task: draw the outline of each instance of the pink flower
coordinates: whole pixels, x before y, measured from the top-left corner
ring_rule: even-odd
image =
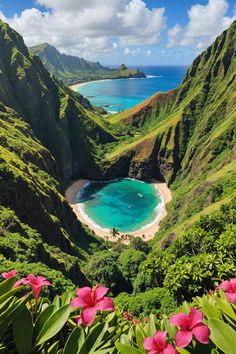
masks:
[[[109,288],[101,287],[97,285],[93,288],[85,287],[76,290],[77,297],[71,300],[71,306],[74,308],[83,308],[80,316],[78,322],[78,324],[82,323],[86,325],[86,326],[90,326],[93,322],[96,316],[98,310],[114,311],[114,306],[113,302],[110,298],[103,296],[108,292]]]
[[[16,282],[14,286],[14,288],[19,286],[23,284],[24,285],[29,285],[32,289],[34,296],[36,300],[39,298],[40,293],[43,286],[50,286],[52,285],[45,277],[41,276],[35,276],[31,274],[30,274],[25,278],[23,278]]]
[[[159,331],[157,331],[154,337],[149,337],[144,339],[144,348],[147,349],[149,354],[178,354],[177,350],[176,350],[172,344],[167,342],[166,340],[167,332]]]
[[[232,279],[225,281],[224,281],[219,285],[217,289],[220,288],[222,288],[223,289],[228,300],[232,303],[236,303],[236,278],[232,278]]]
[[[130,313],[129,315],[129,312],[126,311],[124,314],[124,316],[125,320],[130,321],[132,321],[133,317]]]
[[[178,326],[180,330],[177,333],[175,339],[177,347],[183,348],[189,345],[193,338],[193,337],[198,341],[203,344],[208,344],[209,342],[210,331],[207,325],[203,324],[203,313],[191,307],[189,315],[184,313],[180,313],[176,315],[171,316],[170,323],[175,326]]]
[[[137,319],[133,319],[133,323],[136,325],[139,324],[140,321]]]
[[[2,273],[2,277],[5,279],[9,279],[15,277],[17,273],[17,271],[15,270],[10,270],[12,271]]]

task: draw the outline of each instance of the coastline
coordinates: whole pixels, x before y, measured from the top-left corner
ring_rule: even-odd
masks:
[[[113,79],[100,79],[98,80],[89,81],[85,82],[76,84],[69,86],[70,89],[76,92],[79,90],[77,89],[88,84],[98,82],[105,81],[109,81]]]
[[[119,235],[114,238],[108,229],[103,229],[89,220],[78,206],[76,202],[76,197],[77,193],[81,190],[87,182],[89,181],[85,179],[81,179],[74,182],[66,191],[65,195],[68,203],[71,207],[76,215],[77,219],[87,226],[98,236],[111,241],[116,241],[119,239]],[[135,237],[140,237],[144,240],[147,241],[153,238],[158,231],[160,227],[160,223],[167,214],[166,205],[172,199],[171,192],[166,183],[162,183],[154,179],[149,181],[154,184],[155,188],[159,191],[162,197],[163,203],[162,207],[155,220],[138,231],[131,232],[127,233]]]

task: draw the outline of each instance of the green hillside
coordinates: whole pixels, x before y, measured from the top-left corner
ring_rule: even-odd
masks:
[[[226,216],[235,213],[236,179],[236,95],[236,22],[215,41],[213,45],[195,59],[181,85],[175,90],[165,93],[158,93],[133,109],[114,116],[105,118],[82,96],[73,92],[48,73],[39,58],[28,51],[21,36],[4,23],[0,22],[0,182],[1,189],[0,202],[0,247],[1,269],[16,268],[22,272],[42,273],[56,284],[56,291],[91,282],[104,284],[110,287],[114,296],[126,290],[134,295],[123,295],[117,300],[125,307],[129,307],[129,296],[137,296],[137,303],[144,304],[148,296],[155,299],[165,312],[171,311],[184,296],[173,284],[183,266],[183,279],[179,283],[181,288],[188,273],[190,281],[186,286],[186,298],[202,293],[214,283],[225,276],[232,276],[235,269],[232,252],[235,233],[235,218]],[[149,245],[138,239],[132,241],[130,246],[106,243],[98,240],[77,221],[65,199],[65,188],[73,179],[84,178],[96,180],[123,176],[147,180],[154,177],[167,182],[174,196],[168,207],[168,215],[162,223],[160,231]],[[227,269],[211,265],[223,247],[220,241],[225,242],[221,263],[227,265]],[[203,288],[199,289],[202,278],[197,264],[206,264],[207,279]],[[193,241],[193,235],[202,235],[191,251],[188,259],[189,246]],[[151,304],[147,309],[142,305],[138,313],[150,310]],[[195,291],[190,289],[197,276]],[[177,250],[181,245],[183,251],[179,255]],[[212,215],[200,220],[200,215]],[[146,272],[153,275],[146,279]],[[174,272],[168,273],[169,265]],[[126,67],[122,66],[122,71],[127,71]],[[156,282],[156,274],[161,280]]]
[[[39,57],[47,70],[58,78],[62,80],[67,84],[70,84],[88,81],[103,79],[111,79],[145,77],[145,74],[141,72],[137,69],[128,69],[123,63],[119,68],[115,69],[108,68],[103,66],[97,62],[91,62],[86,60],[82,58],[77,57],[60,53],[57,49],[47,43],[43,43],[30,48],[30,51]]]
[[[47,274],[62,280],[62,285],[67,277],[69,284],[84,284],[88,282],[80,270],[80,264],[85,257],[88,245],[96,240],[87,234],[75,217],[67,203],[64,196],[64,185],[74,176],[85,175],[89,164],[91,173],[99,171],[94,158],[93,147],[101,140],[107,142],[113,141],[114,137],[104,126],[103,121],[87,100],[69,90],[50,76],[38,58],[29,53],[21,37],[6,24],[0,22],[0,49],[1,54],[0,69],[0,181],[1,188],[0,203],[0,225],[1,239],[0,250],[2,267],[10,262],[20,262],[22,269],[28,269],[28,271],[46,269]]]
[[[230,200],[236,193],[236,171],[235,167],[236,147],[236,39],[236,22],[234,22],[229,29],[216,39],[213,45],[195,59],[181,85],[175,90],[165,93],[159,93],[137,106],[123,113],[111,117],[110,122],[115,126],[133,127],[133,132],[132,136],[122,141],[107,152],[106,157],[112,167],[123,164],[123,168],[130,177],[145,179],[155,177],[168,183],[173,193],[173,201],[168,205],[169,212],[167,217],[163,223],[159,237],[177,234],[190,224],[198,219],[199,215],[208,213],[218,209],[221,204]]]

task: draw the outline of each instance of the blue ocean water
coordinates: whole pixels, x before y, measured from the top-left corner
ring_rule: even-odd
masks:
[[[165,92],[177,87],[182,81],[187,70],[187,66],[144,66],[138,68],[146,74],[147,78],[133,79],[128,79],[108,80],[93,82],[79,88],[78,91],[86,97],[88,97],[92,104],[96,106],[103,106],[108,112],[119,112],[130,108],[143,101],[157,92]]]
[[[153,184],[135,180],[127,179],[120,179],[116,180],[100,182],[97,182],[92,181],[85,185],[76,197],[78,207],[85,217],[98,226],[104,229],[109,229],[116,228],[122,232],[130,232],[139,230],[155,221],[156,218],[163,206],[163,202],[161,196]]]

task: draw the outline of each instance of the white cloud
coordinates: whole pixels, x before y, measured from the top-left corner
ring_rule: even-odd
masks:
[[[146,56],[151,56],[152,55],[152,51],[151,50],[147,50],[149,51],[146,51],[145,55],[146,53]]]
[[[28,46],[38,44],[42,42],[48,42],[56,47],[63,52],[76,55],[81,55],[85,52],[90,53],[106,54],[116,51],[121,47],[125,48],[130,45],[142,45],[150,43],[157,44],[160,39],[160,33],[165,27],[164,8],[154,8],[150,11],[144,1],[140,0],[37,0],[38,4],[45,6],[46,10],[42,11],[35,8],[28,9],[19,14],[5,20],[24,37],[25,41]]]
[[[174,46],[179,42],[177,41],[181,38],[182,32],[182,27],[178,24],[176,24],[173,28],[168,31],[168,40],[167,47],[170,48]]]
[[[235,16],[231,17],[227,17],[226,14],[229,6],[226,0],[209,0],[207,4],[203,5],[197,4],[192,6],[188,13],[189,21],[185,29],[178,24],[174,27],[168,31],[168,42],[167,47],[171,48],[172,47],[177,45],[184,46],[191,46],[198,50],[206,48],[220,33],[230,25],[235,18]]]

